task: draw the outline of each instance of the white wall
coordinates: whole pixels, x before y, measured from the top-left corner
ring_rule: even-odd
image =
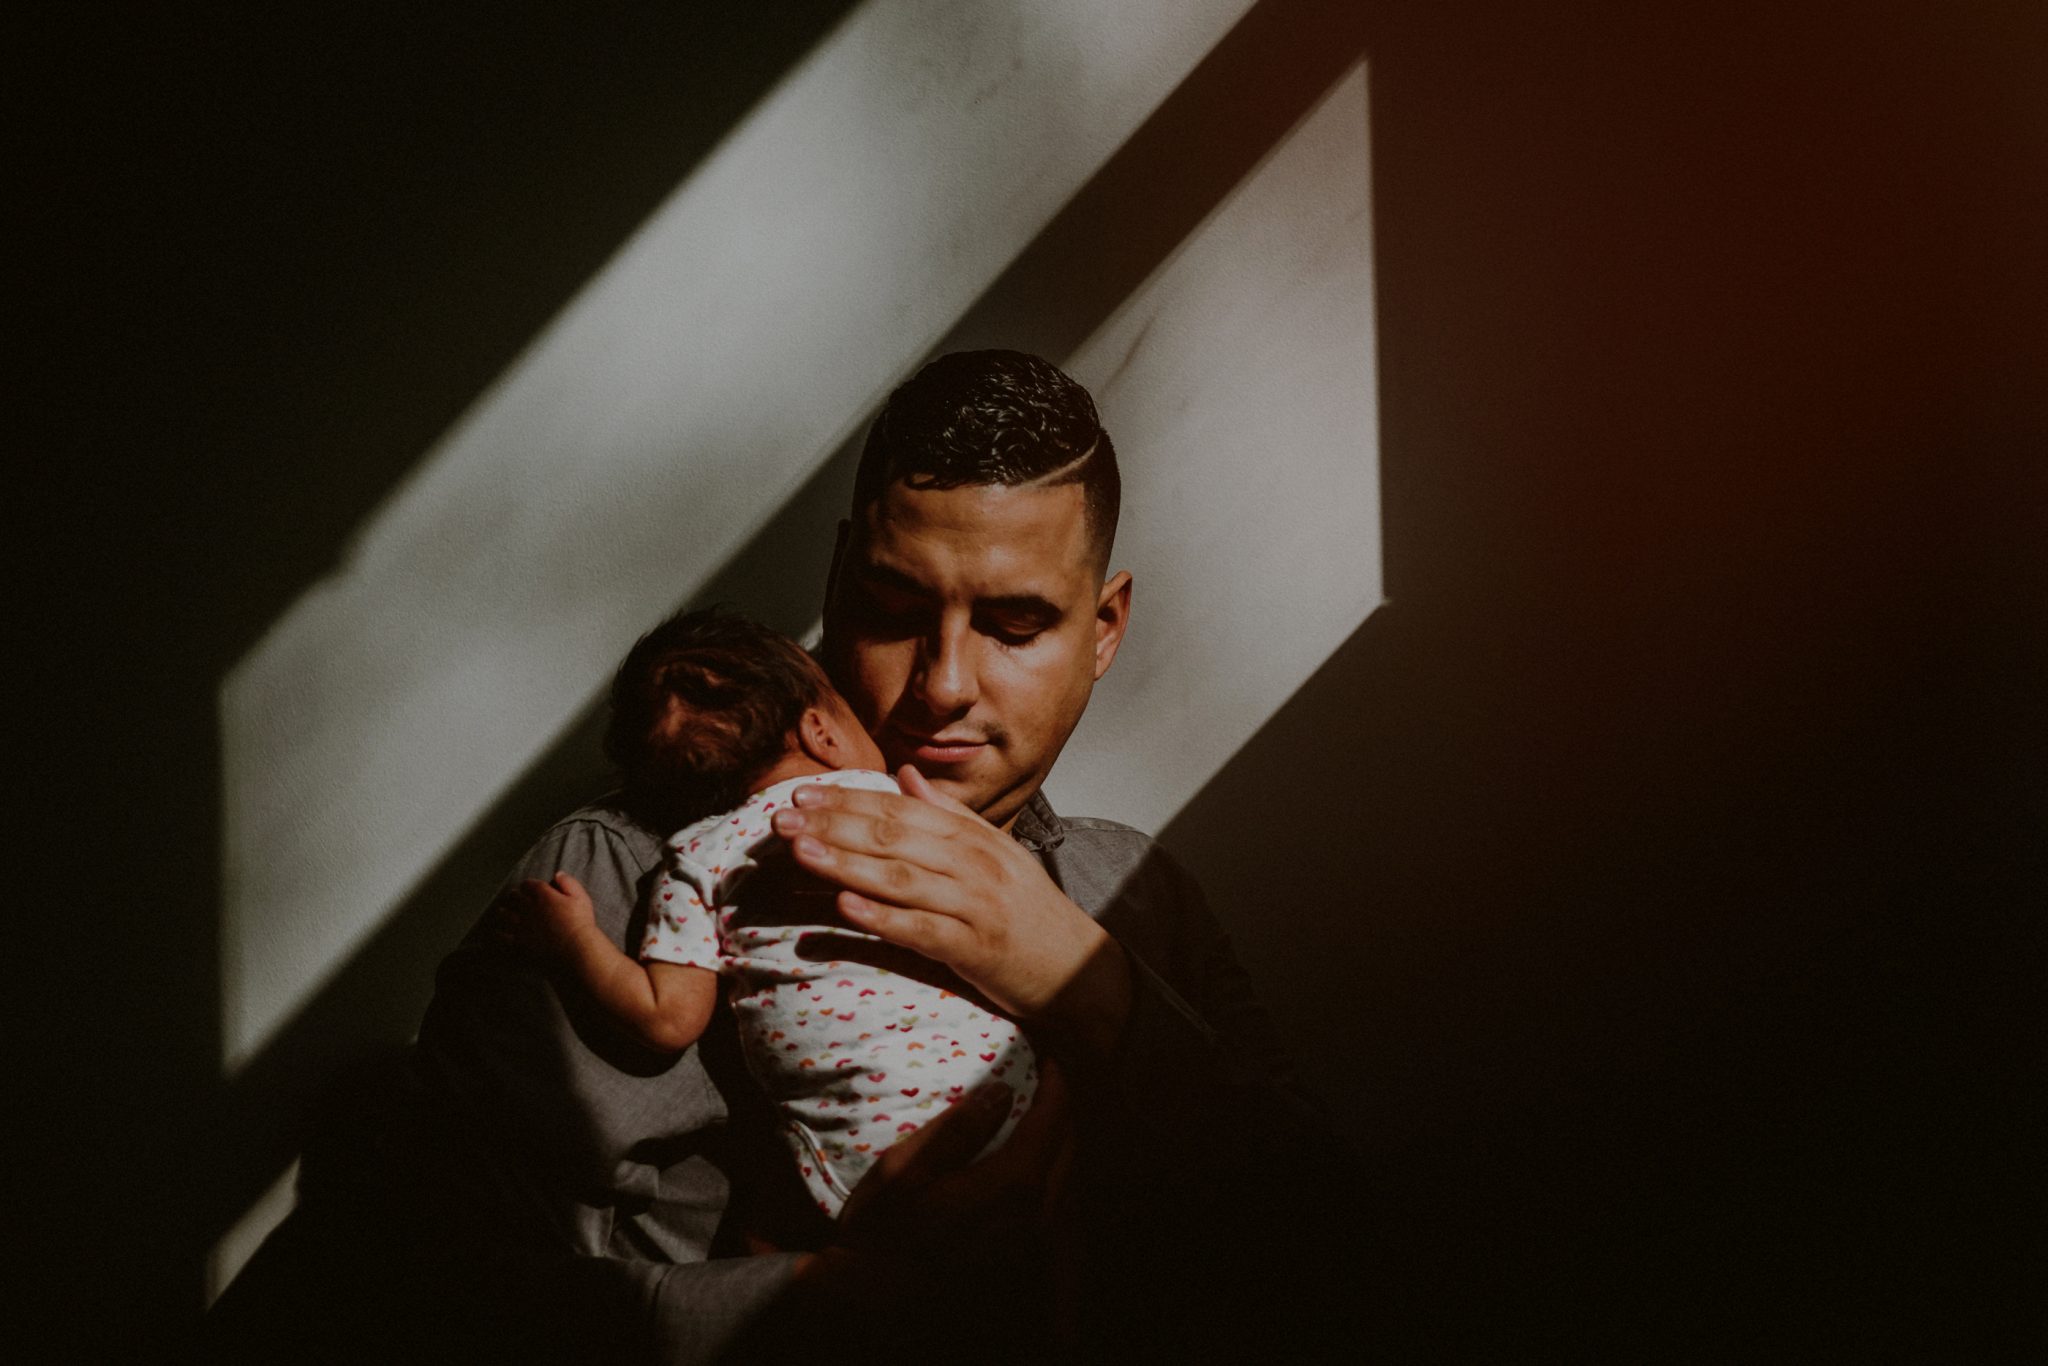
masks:
[[[1123,459],[1124,504],[1113,561],[1135,575],[1132,631],[1047,785],[1056,809],[1112,817],[1156,833],[1382,600],[1365,67],[1353,69],[1070,361],[1071,372],[1093,392]]]
[[[586,711],[616,658],[644,626],[697,592],[851,435],[1249,8],[1248,2],[948,6],[871,0],[793,71],[471,407],[361,529],[346,563],[299,598],[229,675],[220,693],[224,783],[223,1068],[231,1075],[261,1051],[504,793]],[[1380,601],[1365,70],[1345,75],[1149,276],[1064,363],[1095,392],[1124,459],[1127,498],[1116,556],[1138,579],[1133,637],[1054,776],[1056,802],[1158,829]],[[288,1203],[276,1186],[220,1246],[212,1270],[220,1286]]]
[[[843,439],[1246,8],[1244,0],[1102,6],[1073,1],[995,6],[867,4],[793,72],[458,423],[362,531],[347,565],[306,593],[230,675],[221,693],[225,799],[224,1032],[231,1071],[265,1040],[583,705],[615,656],[740,545]]]

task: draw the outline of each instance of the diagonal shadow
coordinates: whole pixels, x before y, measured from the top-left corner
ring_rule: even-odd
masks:
[[[236,25],[217,57],[250,74],[255,109],[277,106],[289,138],[198,95],[204,133],[228,149],[219,170],[203,163],[180,196],[204,197],[208,226],[226,220],[194,271],[210,290],[231,289],[236,307],[201,339],[207,373],[232,378],[229,393],[196,393],[215,441],[236,463],[232,489],[204,488],[244,514],[238,538],[263,575],[223,574],[210,587],[211,616],[233,634],[219,643],[223,669],[242,656],[305,589],[332,572],[365,518],[572,296],[857,2],[831,0],[810,6],[649,6],[611,26],[565,15],[495,16],[486,56],[467,22],[432,12],[351,21],[346,41],[308,50],[303,28],[278,19]],[[316,252],[322,276],[309,288],[306,259]]]
[[[50,49],[22,72],[32,180],[20,196],[50,237],[20,300],[43,357],[29,391],[48,409],[36,491],[57,495],[30,531],[54,574],[38,676],[52,685],[64,725],[40,727],[15,754],[22,770],[54,775],[39,796],[72,859],[49,961],[79,957],[78,926],[99,926],[90,996],[50,974],[22,974],[16,988],[51,1026],[32,1050],[27,1208],[49,1224],[28,1239],[50,1292],[22,1295],[73,1359],[113,1358],[95,1345],[155,1335],[202,1304],[216,1155],[232,1171],[241,1142],[213,1119],[220,1102],[220,676],[306,587],[328,573],[367,512],[626,236],[854,3],[816,5],[643,7],[598,23],[586,12],[466,14],[402,7],[241,5],[52,16],[34,35]],[[75,1274],[120,1230],[123,1291],[107,1296]],[[103,680],[109,659],[125,660],[150,696],[145,715]],[[123,868],[150,868],[148,895],[135,896]]]
[[[1394,1359],[1539,1354],[1607,1360],[1698,1332],[1702,1304],[1769,1304],[1779,1265],[1760,1249],[1787,1249],[1839,1266],[1900,1255],[1881,1230],[1893,1218],[1932,1222],[1933,1207],[1884,1208],[1872,1191],[1915,1192],[1926,1153],[1966,1126],[1955,1097],[1977,1083],[1942,1075],[1931,1039],[1977,1027],[1937,999],[1954,936],[1908,919],[1926,884],[1915,841],[1873,849],[1868,822],[1899,801],[1901,767],[1928,738],[1910,719],[1873,711],[1849,726],[1756,746],[1726,721],[1692,741],[1703,753],[1680,765],[1620,707],[1563,713],[1530,673],[1564,672],[1573,687],[1616,702],[1642,681],[1556,658],[1573,622],[1517,633],[1500,607],[1461,614],[1383,606],[1228,761],[1159,836],[1202,884],[1310,1078],[1359,1148],[1368,1237],[1342,1249]],[[1561,747],[1575,766],[1546,783],[1525,778]]]
[[[1349,5],[1266,0],[1241,20],[934,347],[933,352],[998,343],[1062,357],[1082,343],[1286,133],[1363,50],[1363,24]],[[594,701],[477,822],[368,940],[215,1099],[194,1137],[207,1151],[205,1188],[196,1199],[204,1229],[216,1236],[240,1216],[297,1151],[322,1089],[349,1063],[408,1038],[429,994],[427,967],[471,924],[497,879],[540,827],[603,788],[595,738],[602,718]],[[856,435],[832,455],[761,531],[687,601],[737,601],[771,625],[798,632],[813,620],[836,524],[848,502],[859,443]]]
[[[2017,1127],[1971,1089],[2018,1077],[2022,955],[1990,977],[1927,929],[1913,957],[1857,919],[1921,896],[1965,938],[1953,888],[1930,858],[1933,835],[1976,859],[1991,836],[2032,866],[2039,800],[1999,810],[2004,739],[1944,715],[1920,732],[1842,682],[1876,669],[1885,688],[1905,669],[1830,619],[1899,581],[1952,582],[1929,549],[1891,558],[1875,530],[1819,546],[1774,531],[1832,526],[1765,467],[1825,475],[1829,504],[1882,529],[1888,506],[1829,471],[1903,461],[1906,448],[1991,458],[2037,429],[2031,397],[1994,434],[1980,423],[1987,379],[2016,385],[2021,366],[1978,331],[1946,321],[1958,279],[2013,321],[2042,295],[2018,245],[2009,139],[2020,59],[1962,65],[1952,25],[1773,16],[1771,39],[1710,12],[1595,7],[1375,6],[1373,126],[1388,577],[1404,607],[1380,614],[1167,832],[1221,894],[1250,876],[1226,839],[1204,846],[1240,802],[1269,801],[1299,771],[1358,835],[1338,859],[1324,849],[1307,884],[1375,1050],[1345,1102],[1381,1170],[1371,1173],[1407,1283],[1433,1279],[1438,1331],[1415,1358],[1749,1356],[1787,1321],[1817,1325],[1810,1356],[1900,1323],[1901,1267],[1991,1292],[1955,1297],[1971,1311],[2026,1303],[2019,1278],[1994,1279],[1991,1250],[2039,1184]],[[212,657],[167,710],[176,734],[122,797],[120,829],[192,876],[167,904],[189,939],[95,964],[162,1047],[75,1050],[98,1092],[119,1095],[88,1155],[110,1161],[58,1192],[88,1251],[30,1235],[17,1240],[92,1296],[62,1327],[198,1303],[193,1259],[293,1144],[327,1061],[404,1036],[424,992],[425,965],[459,930],[505,859],[452,856],[261,1060],[266,1089],[197,1093],[217,1065],[209,704],[245,621],[192,641],[188,598],[218,588],[235,604],[225,552],[196,588],[160,572],[184,559],[109,550],[100,572],[108,601],[161,609],[144,653],[176,661]],[[567,735],[477,826],[502,850],[559,812],[594,778]],[[1902,1202],[1949,1194],[1971,1144],[1926,1144],[1939,1121],[2009,1147],[1985,1189],[1887,1230]],[[43,797],[69,817],[87,786],[144,766],[78,729]],[[2035,560],[2018,512],[1986,514],[2008,540],[1975,564],[1981,621]],[[186,445],[133,503],[191,511],[229,478],[208,483],[209,442]],[[263,500],[233,495],[200,526],[257,564],[283,532],[249,531]],[[182,1151],[142,1150],[136,1120],[163,1108],[206,1107]],[[1921,776],[1943,796],[1959,739],[1984,769],[1967,805],[1926,815]],[[1419,618],[1510,595],[1521,607],[1577,594],[1590,605],[1533,625],[1493,602],[1459,625]],[[1712,395],[1772,396],[1796,420],[1758,427],[1728,420]],[[1607,1324],[1609,1351],[1546,1351],[1571,1318]],[[1618,508],[1672,544],[1628,539],[1604,559],[1560,548],[1615,542]],[[74,898],[89,911],[124,904],[82,859]],[[123,1236],[120,1293],[79,1272]],[[1796,595],[1819,557],[1858,592]],[[1218,901],[1245,917],[1287,907],[1286,888]],[[1741,535],[1674,508],[1745,505]],[[179,422],[133,421],[115,438],[159,445]],[[195,1192],[196,1221],[174,1188],[188,1174],[227,1169]],[[199,281],[181,302],[220,292],[231,308],[243,289]],[[87,395],[102,397],[110,370],[96,347]],[[1946,1315],[1924,1337],[1968,1333],[1972,1319]],[[1729,550],[1714,588],[1696,552]],[[1232,921],[1254,960],[1263,951],[1248,918]],[[108,733],[132,745],[126,697]],[[63,79],[98,98],[126,83]],[[1919,1255],[1881,1265],[1916,1230]]]

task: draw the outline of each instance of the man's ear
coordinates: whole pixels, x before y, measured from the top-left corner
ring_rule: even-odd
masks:
[[[841,767],[840,737],[820,707],[814,706],[805,709],[797,727],[797,737],[800,748],[811,759],[822,765],[833,768]]]
[[[1121,644],[1128,626],[1133,578],[1128,571],[1119,571],[1104,584],[1096,605],[1094,678],[1099,681],[1108,671]]]

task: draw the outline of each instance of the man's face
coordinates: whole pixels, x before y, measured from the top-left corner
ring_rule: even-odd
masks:
[[[1046,776],[1086,706],[1093,684],[1110,666],[1127,624],[1129,574],[1100,583],[1078,484],[919,490],[894,482],[845,529],[825,614],[825,657],[836,682],[893,767],[911,762],[939,789],[1006,829]]]

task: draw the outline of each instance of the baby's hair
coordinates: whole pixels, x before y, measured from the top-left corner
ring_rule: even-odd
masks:
[[[821,704],[830,686],[821,669],[794,641],[745,617],[714,608],[676,614],[647,633],[632,647],[613,679],[604,749],[618,770],[628,805],[638,817],[657,828],[672,830],[743,803],[756,780],[782,757],[807,708]]]

